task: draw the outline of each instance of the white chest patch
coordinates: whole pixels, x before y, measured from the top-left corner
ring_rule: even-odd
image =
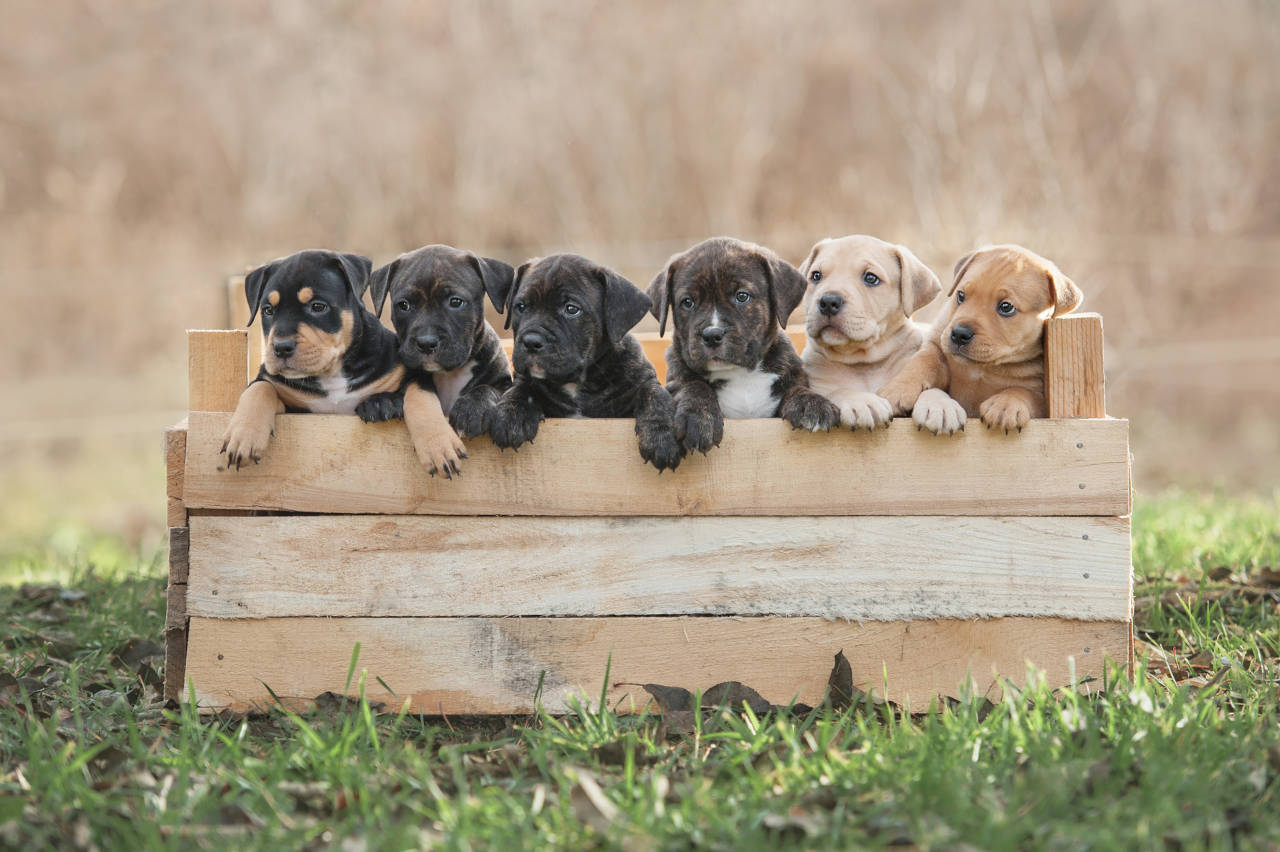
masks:
[[[348,380],[344,375],[337,375],[318,377],[317,380],[325,396],[310,403],[310,411],[314,413],[337,414],[354,414],[358,404],[365,399],[368,393],[360,390],[352,391],[348,389]]]
[[[447,416],[462,390],[473,376],[476,365],[475,360],[470,360],[450,371],[439,371],[431,374],[443,412]]]
[[[774,416],[778,401],[773,395],[773,387],[778,378],[776,374],[765,372],[757,368],[732,367],[727,369],[710,372],[710,378],[717,383],[717,395],[723,416],[728,419],[767,418]]]

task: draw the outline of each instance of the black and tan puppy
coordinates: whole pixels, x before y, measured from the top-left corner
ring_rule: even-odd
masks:
[[[385,419],[386,411],[394,409],[405,371],[398,361],[396,335],[387,329],[362,305],[361,298],[368,286],[371,263],[365,256],[307,249],[250,271],[245,280],[245,295],[251,311],[249,324],[260,311],[264,336],[263,363],[256,379],[242,393],[225,435],[222,451],[226,454],[228,468],[259,460],[273,433],[275,414],[283,412],[356,413],[366,420]]]
[[[500,312],[515,273],[511,265],[444,245],[430,245],[405,254],[372,273],[370,292],[378,317],[389,295],[392,305],[392,318],[400,344],[400,359],[406,368],[403,414],[419,459],[433,476],[438,469],[447,479],[459,471],[459,459],[467,457],[459,436],[469,438],[488,432],[500,396],[512,383],[509,364],[496,332],[483,316],[486,294]]]
[[[795,429],[828,430],[839,422],[840,412],[834,404],[811,390],[800,359],[786,334],[779,332],[802,299],[806,285],[799,271],[764,247],[721,236],[703,242],[672,258],[664,271],[655,276],[648,290],[663,333],[669,310],[674,318],[673,342],[667,351],[667,385],[676,403],[676,429],[685,450],[705,452],[721,442],[724,419],[784,417]]]
[[[546,417],[635,418],[641,456],[660,470],[675,468],[683,454],[673,429],[674,405],[636,339],[628,333],[650,308],[650,298],[622,276],[579,255],[559,254],[529,261],[518,269],[506,299],[508,324],[513,326],[515,383],[503,396],[489,434],[499,447],[518,447],[535,437],[540,421]]]

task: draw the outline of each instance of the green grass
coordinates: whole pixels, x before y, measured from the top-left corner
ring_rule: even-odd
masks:
[[[459,721],[373,714],[359,701],[252,719],[204,719],[161,705],[154,688],[155,649],[129,640],[159,638],[163,607],[159,564],[97,540],[86,558],[62,545],[8,558],[0,577],[54,576],[72,590],[1,588],[5,676],[0,674],[0,849],[78,846],[267,849],[336,845],[369,849],[573,847],[673,848],[874,847],[910,842],[923,847],[1029,848],[1276,848],[1280,835],[1280,587],[1261,585],[1264,568],[1280,564],[1280,505],[1275,501],[1173,495],[1139,501],[1133,521],[1139,636],[1158,649],[1130,680],[1117,673],[1092,697],[1053,691],[1029,677],[1016,698],[995,706],[963,701],[938,713],[903,718],[882,707],[758,718],[748,711],[710,713],[691,736],[670,733],[656,716],[622,717],[585,705],[572,716]]]

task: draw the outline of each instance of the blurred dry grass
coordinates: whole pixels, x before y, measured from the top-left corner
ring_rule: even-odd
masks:
[[[1079,2],[781,3],[397,2],[55,2],[8,5],[0,38],[0,278],[9,315],[0,365],[0,468],[5,484],[3,534],[24,535],[63,515],[142,536],[160,518],[158,428],[184,408],[184,328],[223,324],[221,276],[305,246],[364,251],[379,261],[426,242],[445,241],[515,260],[554,249],[581,250],[645,283],[671,252],[709,234],[728,233],[767,243],[797,262],[818,237],[863,231],[909,244],[944,277],[959,254],[984,241],[1020,241],[1057,260],[1107,320],[1111,413],[1132,418],[1139,483],[1271,488],[1280,482],[1279,288],[1274,271],[1280,261],[1280,8],[1270,3]]]

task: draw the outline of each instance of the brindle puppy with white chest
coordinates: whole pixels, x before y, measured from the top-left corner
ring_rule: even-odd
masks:
[[[535,438],[540,421],[546,417],[635,418],[641,457],[660,470],[675,468],[683,455],[672,425],[674,406],[637,340],[628,333],[650,308],[650,299],[623,276],[576,254],[560,254],[530,261],[520,267],[506,297],[508,324],[514,326],[515,384],[504,394],[489,435],[500,448],[517,447]]]
[[[383,420],[389,407],[394,407],[405,371],[396,358],[397,340],[360,301],[368,286],[371,262],[363,256],[307,249],[250,271],[245,280],[245,295],[251,311],[249,324],[260,311],[264,338],[263,362],[258,375],[242,394],[225,435],[221,452],[226,454],[226,467],[238,469],[244,461],[258,461],[270,441],[277,412],[356,413],[366,420]]]
[[[828,430],[839,422],[839,409],[810,388],[801,361],[787,335],[780,331],[804,295],[805,281],[800,272],[766,248],[732,238],[711,238],[670,259],[667,268],[655,277],[648,291],[663,333],[669,310],[674,318],[673,344],[667,351],[667,385],[676,403],[676,428],[685,450],[706,452],[723,440],[723,419],[783,417],[795,427],[811,431]]]

